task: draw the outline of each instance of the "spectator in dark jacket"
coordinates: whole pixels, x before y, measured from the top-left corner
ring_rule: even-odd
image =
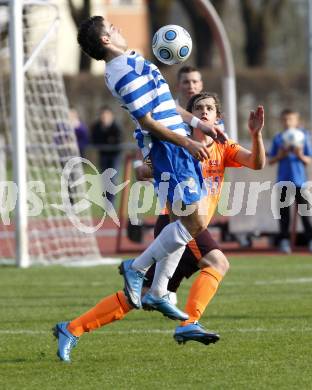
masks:
[[[102,174],[107,168],[112,168],[119,171],[120,162],[121,156],[121,149],[120,145],[122,140],[122,133],[121,129],[115,121],[114,115],[112,111],[108,106],[101,107],[99,119],[91,126],[91,137],[93,145],[97,147],[99,151],[99,167]],[[108,198],[111,202],[113,199],[113,195],[109,195]]]

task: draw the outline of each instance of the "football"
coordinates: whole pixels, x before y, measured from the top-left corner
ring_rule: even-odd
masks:
[[[190,55],[192,50],[192,40],[190,35],[183,27],[176,25],[167,25],[160,28],[154,35],[152,42],[152,49],[154,54],[159,61],[165,64],[170,65],[181,63],[185,61]]]
[[[293,147],[302,147],[304,143],[304,140],[305,136],[302,130],[301,130],[297,128],[289,128],[282,134],[283,144],[286,148]]]

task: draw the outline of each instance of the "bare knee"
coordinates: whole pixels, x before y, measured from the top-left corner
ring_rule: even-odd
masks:
[[[194,226],[193,231],[192,233],[191,231],[191,235],[194,237],[195,237],[205,230],[206,228],[207,230],[207,226],[201,221],[197,221],[199,222]]]
[[[202,268],[208,267],[212,267],[215,269],[223,276],[227,273],[230,267],[229,261],[222,251],[218,249],[214,249],[204,256],[199,262],[199,267]]]
[[[196,217],[190,218],[186,218],[182,219],[182,222],[192,236],[192,237],[196,237],[198,235],[207,228],[206,224],[204,220],[204,219],[197,215]]]

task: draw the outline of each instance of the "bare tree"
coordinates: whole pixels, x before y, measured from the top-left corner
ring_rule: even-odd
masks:
[[[147,8],[149,13],[150,29],[151,36],[153,36],[158,29],[164,25],[169,24],[169,16],[173,1],[174,0],[146,0]],[[154,62],[161,66],[161,64],[155,57]]]
[[[190,19],[192,25],[194,37],[196,44],[197,51],[196,52],[196,65],[199,67],[209,66],[210,67],[212,66],[213,48],[214,47],[213,36],[212,30],[198,9],[190,1],[186,0],[179,0],[179,1],[186,11]],[[221,15],[224,8],[225,2],[224,0],[212,0],[211,2],[215,8],[219,15]]]
[[[72,0],[68,0],[68,4],[72,18],[77,28],[77,30],[82,21],[90,17],[91,13],[91,0],[83,0],[82,5],[80,8],[74,5],[73,1]],[[91,67],[91,58],[81,51],[80,50],[79,69],[82,72],[89,72]]]
[[[170,12],[173,2],[173,0],[147,0],[146,2],[149,13],[149,15],[151,23],[151,35],[152,35],[161,27],[169,23],[169,16]]]
[[[245,45],[245,53],[247,65],[253,67],[266,65],[266,59],[270,33],[274,27],[274,23],[278,22],[281,12],[287,1],[288,0],[261,0],[257,1],[251,0],[240,0],[243,21],[245,29],[245,36],[246,40]]]

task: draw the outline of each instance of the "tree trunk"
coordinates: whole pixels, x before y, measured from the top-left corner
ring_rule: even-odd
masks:
[[[173,0],[148,0],[146,1],[149,14],[150,28],[151,37],[153,37],[156,31],[161,27],[169,23],[169,15]],[[158,66],[162,66],[164,65],[155,58],[153,62]]]
[[[245,48],[246,64],[251,67],[264,66],[267,60],[267,52],[269,36],[272,29],[272,27],[279,17],[282,9],[286,2],[286,0],[272,0],[268,1],[264,0],[257,6],[253,0],[241,0],[241,8],[245,31],[245,40],[246,38]]]
[[[90,72],[91,66],[91,58],[83,52],[81,51],[80,55],[79,64],[79,71],[82,72]]]
[[[148,0],[146,1],[149,14],[149,17],[151,29],[151,36],[153,36],[156,31],[161,27],[169,23],[168,21],[169,17],[169,13],[171,9],[173,1],[171,0]]]
[[[72,0],[68,0],[68,4],[72,18],[78,30],[78,28],[82,21],[83,21],[91,16],[91,0],[83,0],[83,2],[81,8],[77,8],[74,4]],[[81,51],[80,50],[79,67],[79,71],[82,72],[90,72],[91,66],[91,58]]]
[[[214,43],[212,30],[200,13],[198,9],[188,0],[180,0],[181,5],[183,6],[190,18],[192,25],[194,36],[194,42],[196,42],[196,66],[201,67],[206,67],[204,66],[212,67],[213,51]],[[214,6],[219,15],[221,14],[225,3],[224,0],[216,0],[211,2]]]

